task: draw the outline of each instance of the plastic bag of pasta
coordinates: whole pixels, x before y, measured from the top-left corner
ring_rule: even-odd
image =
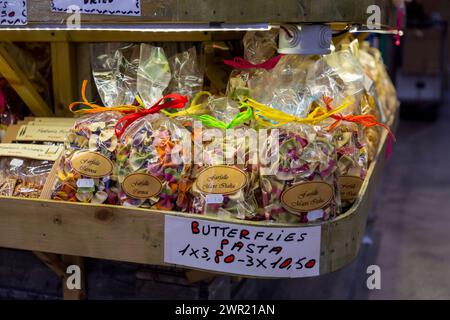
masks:
[[[267,143],[264,145],[263,154],[266,160],[261,160],[260,169],[260,182],[262,193],[262,202],[267,219],[281,223],[305,223],[317,221],[326,221],[334,218],[339,214],[340,206],[336,165],[336,152],[332,136],[320,127],[298,123],[289,123],[276,128],[269,128]]]
[[[246,33],[243,39],[244,51],[244,58],[237,57],[232,60],[225,60],[224,62],[228,65],[232,66],[235,69],[231,72],[227,88],[227,96],[237,101],[241,98],[251,96],[251,91],[248,84],[251,79],[260,77],[277,64],[281,57],[282,56],[275,56],[277,49],[276,39],[278,32],[274,30],[269,31],[250,31]]]
[[[139,67],[140,55],[140,46],[136,44],[106,43],[91,44],[91,60],[93,77],[104,106],[109,106],[132,104],[137,93],[137,75]]]
[[[83,116],[77,120],[71,129],[66,140],[64,152],[59,161],[58,172],[58,180],[53,192],[52,198],[56,200],[79,202],[117,204],[118,200],[119,188],[116,163],[116,150],[118,145],[117,138],[115,134],[115,127],[119,119],[122,118],[123,114],[115,111],[106,111]]]
[[[26,144],[0,144],[0,196],[11,196],[27,198],[38,198],[40,197],[49,174],[55,161],[60,155],[62,148],[58,146],[49,146]]]
[[[126,116],[119,122],[120,131],[116,134],[120,137],[120,146],[117,153],[118,176],[122,189],[119,196],[121,204],[125,206],[147,207],[160,210],[187,211],[189,205],[188,190],[190,186],[189,178],[191,167],[191,137],[189,132],[175,120],[157,112],[163,108],[183,108],[187,101],[187,97],[174,94],[166,96],[148,110]]]
[[[192,170],[192,176],[193,184],[191,189],[192,201],[190,212],[200,214],[216,216],[223,218],[233,218],[251,220],[260,220],[264,217],[260,214],[257,201],[258,179],[257,150],[257,133],[249,127],[249,123],[252,119],[252,110],[248,108],[241,112],[236,102],[225,97],[210,100],[211,115],[204,115],[193,118],[200,121],[194,125],[194,162]]]

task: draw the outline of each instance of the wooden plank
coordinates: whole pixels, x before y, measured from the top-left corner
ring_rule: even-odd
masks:
[[[91,23],[95,22],[110,23],[163,22],[187,22],[191,23],[212,22],[250,23],[259,22],[304,22],[308,23],[315,22],[327,22],[342,21],[360,23],[365,23],[367,18],[366,10],[369,5],[376,4],[386,8],[392,8],[391,1],[387,0],[301,0],[285,0],[273,1],[247,0],[243,6],[242,1],[236,0],[219,1],[215,0],[190,0],[179,1],[173,0],[141,0],[142,13],[141,17],[133,17],[81,14],[81,23]],[[50,0],[28,0],[28,18],[30,23],[54,23],[63,26],[64,22],[70,14],[50,12]],[[385,14],[383,18],[389,16]]]
[[[0,43],[0,72],[28,107],[35,116],[48,116],[52,115],[52,111],[27,78],[25,74],[11,56],[3,44]]]
[[[112,42],[160,42],[207,41],[211,39],[211,32],[198,31],[188,32],[150,32],[112,31],[90,30],[69,31],[63,30],[47,31],[49,30],[24,30],[20,29],[10,30],[2,30],[0,27],[0,38],[3,41],[28,42]]]
[[[77,90],[77,70],[75,67],[75,46],[68,42],[51,42],[51,59],[52,77],[54,101],[54,109],[57,116],[69,116],[72,114],[68,109],[68,105],[73,102],[78,95]],[[85,63],[89,64],[89,59]]]

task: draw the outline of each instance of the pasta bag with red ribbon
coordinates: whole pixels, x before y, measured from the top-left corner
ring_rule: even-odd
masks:
[[[232,60],[225,60],[224,63],[234,68],[230,75],[227,90],[227,96],[236,101],[246,97],[251,96],[251,90],[249,89],[248,82],[253,78],[258,78],[274,67],[280,59],[282,55],[276,55],[277,49],[277,43],[276,41],[278,33],[275,29],[270,31],[249,31],[245,34],[243,39],[244,51],[244,58],[237,57]]]
[[[253,118],[251,108],[245,108],[242,112],[234,100],[227,97],[211,98],[209,104],[211,115],[193,116],[194,122],[194,162],[192,170],[192,178],[193,184],[191,189],[192,203],[190,213],[202,214],[219,217],[224,219],[233,218],[244,220],[262,220],[264,216],[260,214],[257,199],[258,186],[257,139],[256,131],[249,126]]]
[[[163,97],[147,110],[125,116],[117,124],[116,133],[120,140],[119,147],[117,151],[118,179],[121,185],[120,203],[125,206],[142,207],[160,210],[187,211],[189,207],[189,196],[191,164],[190,160],[191,152],[191,137],[189,131],[182,126],[178,121],[171,119],[160,113],[161,109],[168,108],[180,109],[184,107],[188,100],[187,96],[182,96],[178,94],[170,94]]]
[[[260,147],[260,186],[262,194],[262,205],[264,209],[266,219],[273,222],[294,224],[326,221],[332,219],[338,215],[340,208],[336,162],[336,152],[332,135],[321,127],[314,124],[329,116],[330,112],[321,115],[316,111],[304,118],[298,118],[250,99],[245,103],[253,108],[255,117],[260,127],[260,132],[266,132],[266,139]]]

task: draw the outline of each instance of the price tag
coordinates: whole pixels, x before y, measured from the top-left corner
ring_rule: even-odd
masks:
[[[206,204],[222,204],[224,199],[223,195],[219,194],[209,194],[205,196],[205,200]]]
[[[77,182],[77,187],[85,189],[83,188],[89,189],[94,188],[95,184],[95,181],[92,179],[78,179]]]
[[[22,165],[24,161],[20,159],[12,159],[10,163],[11,166],[14,167],[18,167],[22,166]]]
[[[237,224],[209,221],[165,215],[165,242],[164,259],[166,263],[240,275],[267,277],[294,278],[316,276],[320,274],[320,256],[321,226],[290,228],[247,226]]]
[[[77,12],[87,14],[115,15],[130,16],[141,16],[141,11],[140,0],[110,0],[106,1],[90,0],[52,0],[52,11],[57,12]]]
[[[27,20],[27,1],[23,0],[0,0],[0,25],[26,25],[28,21]]]

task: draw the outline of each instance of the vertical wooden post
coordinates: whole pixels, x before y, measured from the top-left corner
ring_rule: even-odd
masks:
[[[75,44],[68,42],[51,42],[51,59],[52,71],[53,87],[55,111],[56,115],[61,116],[66,116],[71,114],[67,107],[77,96],[77,70],[75,66]]]
[[[67,285],[67,281],[70,276],[69,274],[65,274],[65,276],[62,280],[63,290],[63,296],[64,300],[82,300],[86,298],[85,283],[85,276],[84,261],[83,257],[63,255],[62,259],[66,266],[75,265],[79,267],[81,271],[81,289],[79,290],[73,289],[69,289]]]

